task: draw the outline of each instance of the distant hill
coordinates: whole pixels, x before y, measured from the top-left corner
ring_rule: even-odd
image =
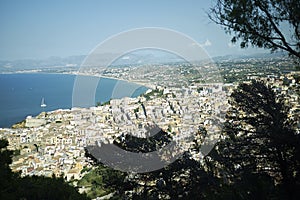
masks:
[[[87,56],[85,55],[80,55],[76,56],[71,56],[63,58],[61,57],[50,57],[46,59],[23,59],[19,60],[9,61],[0,60],[0,73],[6,73],[19,71],[26,70],[49,69],[62,68],[71,68],[75,69],[80,67],[82,63]],[[136,51],[123,55],[112,63],[112,65],[119,66],[123,65],[126,66],[130,65],[149,64],[175,63],[176,63],[185,61],[177,55],[168,52],[160,51],[142,50],[144,51]],[[216,62],[221,61],[231,61],[243,59],[267,59],[285,57],[289,56],[285,53],[279,52],[274,53],[263,53],[247,55],[229,55],[213,57],[212,59]],[[88,64],[92,65],[96,63],[98,64],[102,62],[103,59],[111,59],[116,57],[116,54],[106,54],[104,55],[95,56],[96,58],[100,57],[99,58]]]
[[[215,61],[230,60],[248,59],[253,58],[259,59],[260,58],[274,58],[287,57],[288,55],[287,53],[283,52],[275,52],[273,53],[260,53],[245,55],[230,55],[218,56],[211,58]]]
[[[64,58],[58,57],[50,57],[46,59],[25,59],[10,61],[0,61],[0,72],[6,72],[22,70],[26,70],[37,69],[47,67],[73,67],[80,66],[80,65],[86,56],[85,55],[82,55],[78,56],[72,56]]]

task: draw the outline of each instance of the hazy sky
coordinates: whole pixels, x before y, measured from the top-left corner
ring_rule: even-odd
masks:
[[[222,28],[209,21],[206,13],[211,5],[211,1],[201,0],[104,0],[0,0],[0,60],[9,60],[31,58],[46,58],[52,56],[59,56],[63,57],[75,55],[86,55],[98,44],[107,38],[120,32],[135,28],[150,27],[159,27],[171,29],[181,32],[189,36],[204,46],[208,53],[212,56],[235,54],[248,54],[262,52],[262,50],[252,49],[242,50],[237,46],[230,45],[230,36],[226,35]]]

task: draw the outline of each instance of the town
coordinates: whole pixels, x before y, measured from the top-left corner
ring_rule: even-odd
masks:
[[[180,70],[175,70],[170,66],[152,66],[148,68],[114,68],[106,70],[105,77],[117,78],[130,81],[144,85],[149,88],[145,93],[135,98],[129,97],[118,99],[112,99],[103,105],[87,108],[76,108],[55,110],[50,112],[43,112],[36,117],[28,116],[24,121],[9,128],[0,128],[0,136],[9,140],[9,148],[17,152],[10,167],[14,172],[21,172],[22,176],[33,175],[62,177],[76,185],[76,180],[80,180],[86,173],[86,169],[93,167],[91,159],[86,156],[86,147],[113,143],[116,139],[129,135],[141,138],[145,138],[153,136],[149,131],[149,127],[156,126],[170,136],[177,146],[176,150],[162,156],[162,159],[169,159],[168,155],[175,157],[184,151],[190,151],[194,160],[200,162],[205,153],[196,154],[191,148],[195,139],[202,143],[205,137],[205,142],[213,146],[219,140],[223,138],[220,134],[226,113],[230,107],[228,100],[231,93],[237,86],[239,82],[229,83],[222,83],[214,67],[205,67],[211,74],[200,77],[201,73],[188,65],[180,65]],[[245,83],[258,78],[275,89],[277,93],[286,95],[287,104],[292,106],[290,118],[299,118],[300,105],[299,100],[299,73],[295,72],[276,74],[278,73],[269,74],[263,78],[255,76],[245,70],[242,74],[247,77]],[[196,136],[201,127],[207,131],[207,135]],[[96,74],[92,69],[81,74]],[[85,191],[89,188],[79,188],[80,193]],[[300,123],[297,123],[295,128],[300,131]],[[207,81],[206,77],[214,77]]]

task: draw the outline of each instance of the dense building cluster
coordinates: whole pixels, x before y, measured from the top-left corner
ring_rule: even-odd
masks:
[[[13,128],[0,128],[0,136],[8,139],[10,149],[19,150],[14,157],[11,167],[13,171],[20,171],[22,175],[62,176],[68,181],[81,179],[85,174],[86,168],[91,168],[91,160],[85,156],[85,147],[92,145],[113,144],[117,137],[123,139],[127,135],[143,138],[152,137],[155,133],[148,131],[153,127],[158,127],[171,137],[178,147],[178,152],[174,151],[170,154],[175,154],[185,151],[190,151],[196,161],[200,161],[201,155],[194,153],[191,149],[196,134],[202,128],[207,131],[207,135],[202,135],[201,142],[205,136],[205,142],[213,144],[221,138],[222,125],[227,111],[230,106],[228,98],[238,83],[223,84],[216,79],[214,83],[207,83],[200,81],[200,77],[189,75],[194,73],[192,68],[182,67],[179,73],[172,74],[167,66],[164,71],[158,67],[156,72],[165,77],[162,82],[162,77],[153,78],[153,71],[144,69],[143,73],[129,73],[132,69],[114,69],[116,73],[107,73],[108,77],[125,79],[123,78],[130,75],[129,80],[149,87],[148,91],[142,95],[135,98],[126,97],[119,99],[113,99],[107,104],[101,106],[86,108],[75,108],[63,110],[57,110],[41,114],[35,117],[28,116],[24,122]],[[291,108],[289,117],[297,122],[299,118],[300,107],[299,100],[299,73],[295,72],[283,75],[269,74],[264,78],[260,78],[273,88],[279,96],[281,94],[286,98],[286,102]],[[184,83],[176,81],[182,74],[188,75],[190,81],[183,79]],[[259,78],[249,74],[246,81]],[[295,128],[300,131],[300,123],[295,123]],[[214,76],[212,71],[210,77]]]

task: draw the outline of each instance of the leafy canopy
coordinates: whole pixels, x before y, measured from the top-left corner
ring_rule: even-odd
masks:
[[[270,49],[271,51],[282,50],[287,52],[298,60],[300,60],[300,0],[217,0],[215,5],[210,10],[209,16],[211,20],[220,25],[223,26],[226,32],[233,35],[231,42],[236,43],[239,39],[241,48],[249,47],[249,44],[256,47]]]

